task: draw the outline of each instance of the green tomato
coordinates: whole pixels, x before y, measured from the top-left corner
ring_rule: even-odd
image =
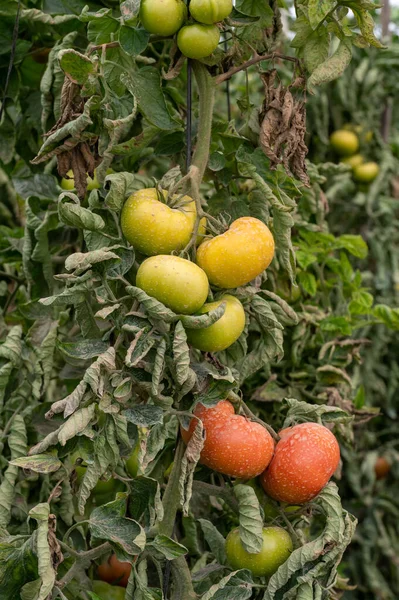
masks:
[[[140,450],[140,444],[138,443],[135,447],[133,451],[128,459],[126,459],[125,464],[126,469],[131,478],[133,478],[137,477],[137,475],[139,467],[139,463],[138,458]]]
[[[379,165],[374,162],[368,162],[360,165],[353,169],[353,176],[355,180],[361,183],[370,183],[375,180],[379,173]]]
[[[186,6],[182,0],[142,0],[141,3],[140,15],[141,21],[145,29],[150,33],[165,36],[170,36],[175,34],[183,25],[187,17],[187,10]]]
[[[131,195],[122,208],[121,221],[122,232],[128,241],[141,253],[147,256],[152,256],[162,254],[170,254],[175,251],[183,250],[189,242],[194,229],[197,214],[195,202],[188,196],[183,197],[181,206],[177,208],[172,208],[160,200],[156,188],[140,190]],[[166,201],[169,192],[162,190],[163,195]],[[203,223],[199,233],[204,233]]]
[[[191,59],[199,59],[207,57],[217,49],[220,37],[220,29],[215,25],[192,24],[181,28],[177,37],[177,43],[182,54]]]
[[[63,178],[61,181],[61,188],[67,191],[71,191],[75,189],[75,185],[73,171],[69,170],[67,174],[68,178]],[[100,185],[97,177],[97,173],[95,168],[94,175],[94,179],[87,175],[87,191],[89,192],[95,189],[100,189]],[[106,170],[107,175],[114,173],[113,169],[110,168]]]
[[[355,155],[341,159],[341,162],[345,164],[350,166],[353,169],[364,163],[364,159],[362,155],[360,154],[355,154]]]
[[[209,24],[213,24],[222,21],[229,16],[233,9],[233,5],[232,0],[191,0],[190,7],[190,12],[193,18],[200,23]]]
[[[110,584],[103,581],[97,580],[92,581],[93,592],[99,596],[103,600],[125,600],[126,589],[122,587],[110,585]]]
[[[269,577],[275,573],[278,569],[289,557],[293,549],[292,541],[286,530],[278,527],[262,528],[263,543],[261,551],[256,554],[252,554],[246,551],[241,542],[238,528],[230,532],[227,537],[225,546],[227,559],[233,569],[249,569],[255,577]]]
[[[341,156],[350,156],[356,153],[359,148],[359,141],[358,137],[354,132],[342,129],[344,130],[335,131],[330,138],[331,147]]]
[[[275,290],[278,295],[289,304],[293,304],[298,301],[301,296],[301,290],[299,286],[291,284],[289,280],[284,278],[282,279],[279,278],[277,281],[276,290]]]
[[[211,326],[201,329],[186,329],[187,337],[190,344],[200,350],[207,352],[216,352],[224,350],[233,344],[240,336],[244,330],[246,321],[244,308],[238,299],[229,295],[225,295],[219,300],[215,302],[205,304],[199,312],[201,314],[205,314],[219,307],[222,302],[226,302],[226,309],[224,315]]]
[[[192,314],[198,311],[204,304],[208,295],[209,283],[205,272],[195,264],[187,260],[174,256],[160,255],[146,259],[141,265],[137,273],[136,285],[178,314]]]

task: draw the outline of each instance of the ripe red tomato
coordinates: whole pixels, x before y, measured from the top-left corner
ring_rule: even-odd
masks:
[[[255,577],[269,577],[275,573],[278,569],[289,557],[293,549],[293,544],[290,536],[285,529],[278,527],[262,528],[263,544],[259,553],[253,554],[246,551],[241,542],[238,528],[230,532],[227,537],[225,546],[227,558],[230,565],[235,569],[249,569]]]
[[[132,566],[129,562],[125,562],[119,561],[115,554],[112,554],[109,559],[98,567],[98,576],[101,580],[106,582],[110,584],[116,584],[122,587],[127,587],[128,580],[131,572]]]
[[[244,417],[235,414],[233,405],[224,399],[214,407],[208,408],[199,403],[195,408],[194,413],[203,423],[206,437],[200,460],[201,463],[217,471],[229,476],[249,479],[261,473],[270,462],[274,449],[274,442],[267,430],[259,424],[251,421]],[[181,428],[183,440],[188,443],[196,427],[197,419],[192,419],[188,431]]]
[[[384,456],[380,456],[382,457],[378,457],[375,463],[374,468],[376,477],[378,480],[383,479],[385,479],[389,473],[391,469],[391,465],[388,461]]]
[[[337,468],[340,458],[340,449],[336,439],[329,429],[316,423],[303,423],[280,431],[281,440],[277,443],[274,456],[268,468],[261,476],[261,482],[267,494],[276,500],[293,504],[303,504],[317,496],[329,480]]]
[[[229,16],[233,8],[232,0],[191,0],[190,7],[190,12],[193,18],[200,23],[211,24],[222,21]]]
[[[225,295],[219,300],[215,302],[205,304],[198,313],[203,314],[207,313],[217,308],[222,302],[226,302],[226,309],[224,315],[217,321],[208,327],[200,329],[186,329],[188,342],[194,347],[205,352],[217,352],[228,348],[238,339],[244,330],[246,321],[244,309],[240,301],[235,297],[229,295]]]
[[[140,16],[141,21],[145,29],[150,33],[165,36],[170,36],[175,34],[183,25],[187,15],[187,11],[186,6],[182,0],[141,0]]]
[[[181,28],[177,37],[177,43],[182,54],[191,59],[199,59],[207,57],[217,49],[220,37],[220,29],[215,25],[206,25],[195,23]]]
[[[262,273],[270,264],[274,256],[275,246],[273,237],[268,227],[258,219],[250,217],[243,217],[233,222],[228,231],[205,242],[199,247],[197,254],[197,263],[206,273],[211,284],[223,289],[232,289],[246,284]]]

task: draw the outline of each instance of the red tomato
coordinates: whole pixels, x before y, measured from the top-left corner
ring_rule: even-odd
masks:
[[[122,587],[127,587],[128,580],[131,572],[132,566],[129,562],[125,562],[119,561],[115,554],[112,554],[107,562],[101,564],[98,568],[98,576],[101,580],[111,584],[116,584]]]
[[[337,468],[340,458],[340,451],[338,443],[331,431],[322,425],[315,423],[304,423],[283,430],[279,434],[281,438],[276,447],[274,456],[268,468],[261,476],[261,482],[267,494],[277,500],[294,504],[302,504],[317,496],[329,480]]]
[[[376,477],[378,480],[386,478],[389,473],[391,469],[391,465],[385,457],[382,456],[377,459],[375,464],[374,467]]]
[[[274,442],[267,430],[260,424],[253,422],[242,416],[235,414],[233,405],[224,399],[214,407],[208,409],[199,403],[193,413],[203,422],[206,436],[205,443],[201,455],[201,463],[223,474],[244,479],[249,479],[261,473],[268,465],[272,457],[274,449]],[[197,419],[192,419],[189,430],[181,429],[183,439],[187,444],[196,427]]]

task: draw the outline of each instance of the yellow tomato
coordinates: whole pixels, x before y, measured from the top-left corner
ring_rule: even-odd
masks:
[[[356,167],[353,171],[353,175],[355,180],[361,183],[370,183],[375,180],[379,173],[379,165],[374,162],[368,162],[360,165]]]
[[[200,350],[207,352],[216,352],[221,351],[229,347],[239,338],[245,327],[245,311],[240,301],[236,298],[229,295],[225,295],[219,300],[215,302],[205,304],[199,312],[203,314],[207,313],[217,308],[222,302],[226,302],[226,309],[224,315],[211,326],[201,329],[186,329],[187,337],[190,344]]]
[[[333,133],[330,138],[330,142],[332,147],[339,155],[344,156],[350,156],[356,153],[359,148],[359,141],[358,137],[354,132],[346,130],[338,130]]]
[[[166,254],[181,250],[188,244],[194,228],[196,216],[196,208],[195,203],[188,195],[181,199],[182,204],[177,208],[172,208],[160,200],[156,187],[135,192],[126,202],[122,210],[121,223],[123,234],[136,250],[147,256]],[[162,191],[166,201],[169,192]],[[199,232],[203,234],[203,224]]]
[[[180,257],[165,255],[160,255],[146,259],[141,265],[137,273],[136,285],[178,314],[191,314],[198,311],[205,303],[209,290],[209,283],[205,272],[194,263]]]
[[[274,256],[275,246],[273,237],[267,226],[260,220],[250,217],[245,217],[235,220],[229,230],[223,234],[206,241],[199,247],[197,255],[197,263],[206,273],[211,284],[221,288],[229,289],[245,285],[263,272],[270,264]]]
[[[342,157],[341,162],[348,165],[353,169],[357,167],[362,164],[363,164],[364,160],[363,156],[360,154],[355,154],[355,155],[348,157],[343,158]]]

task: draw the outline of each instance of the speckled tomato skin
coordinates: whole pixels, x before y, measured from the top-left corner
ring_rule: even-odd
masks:
[[[161,255],[147,258],[139,267],[136,278],[136,285],[142,289],[149,295],[157,299],[178,314],[192,314],[200,310],[207,298],[209,289],[209,284],[206,274],[194,263],[176,256]]]
[[[199,403],[193,412],[203,423],[206,437],[200,460],[201,464],[226,475],[246,479],[250,479],[260,474],[270,462],[274,449],[274,442],[267,430],[259,424],[248,420],[244,417],[235,414],[233,405],[224,399],[214,407],[208,408]],[[187,444],[195,429],[197,420],[192,418],[189,430],[181,429],[183,439]]]
[[[225,546],[227,559],[233,569],[249,569],[255,577],[269,577],[275,573],[278,569],[289,557],[293,550],[293,544],[290,536],[285,529],[278,527],[268,527],[263,529],[262,533],[263,539],[263,545],[261,551],[255,554],[251,554],[244,549],[241,542],[238,528],[231,531],[227,537]]]
[[[199,312],[202,314],[209,312],[217,308],[222,302],[226,302],[226,309],[224,315],[216,322],[212,325],[208,327],[200,329],[186,329],[188,342],[197,349],[207,352],[216,352],[221,351],[229,347],[239,338],[245,327],[246,320],[244,308],[238,299],[229,295],[225,295],[219,300],[215,302],[205,304]]]
[[[316,497],[328,482],[338,466],[340,458],[340,451],[338,441],[328,428],[316,423],[304,423],[283,430],[279,433],[281,440],[277,443],[274,456],[268,468],[261,476],[261,482],[267,494],[276,500],[293,504],[303,504]]]
[[[190,13],[193,18],[200,23],[211,24],[219,22],[228,17],[232,11],[233,7],[232,0],[191,0],[190,5]]]
[[[138,251],[147,256],[153,256],[161,254],[170,254],[175,251],[180,251],[188,244],[194,228],[196,216],[196,210],[195,203],[189,196],[185,196],[182,200],[183,205],[179,208],[172,208],[160,200],[156,188],[149,188],[140,190],[131,195],[124,205],[121,216],[121,225],[124,236],[134,247]],[[167,191],[162,191],[166,200],[168,196]]]
[[[246,284],[262,273],[270,264],[274,257],[275,247],[274,239],[268,227],[260,220],[250,217],[244,217],[234,221],[228,231],[212,239],[205,241],[199,248],[197,254],[197,264],[207,273],[210,283],[220,288],[229,289],[235,288]]]

